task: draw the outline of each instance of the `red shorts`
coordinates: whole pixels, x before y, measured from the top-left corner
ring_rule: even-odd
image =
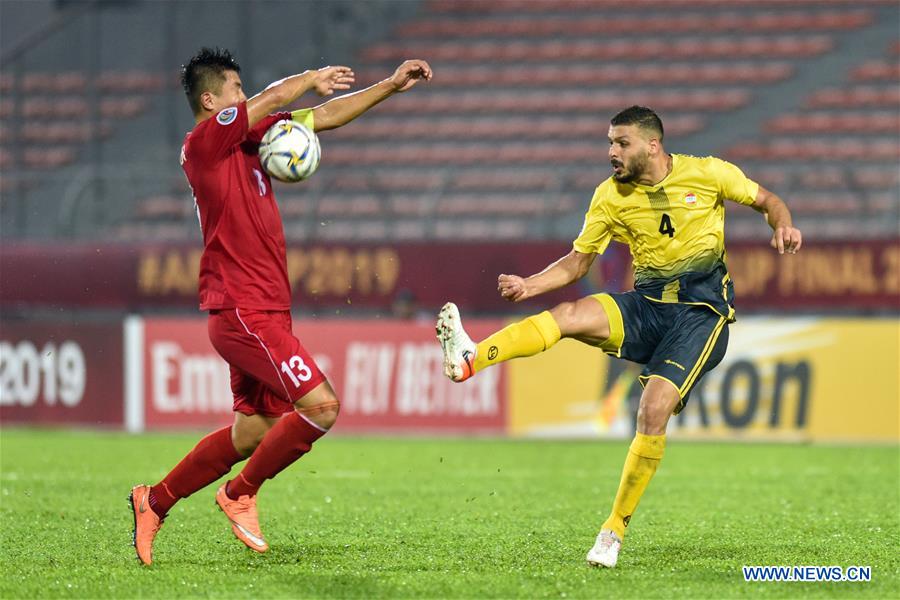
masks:
[[[229,364],[234,401],[233,410],[248,415],[258,414],[269,417],[278,417],[293,409],[293,402],[307,394],[326,379],[311,356],[292,332],[290,311],[255,311],[240,309],[210,311],[208,322],[209,337],[214,348]]]

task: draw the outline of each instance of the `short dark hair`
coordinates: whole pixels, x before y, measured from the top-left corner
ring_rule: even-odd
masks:
[[[662,141],[664,136],[664,131],[662,122],[658,115],[651,109],[643,106],[634,105],[620,112],[611,119],[610,123],[615,126],[620,125],[637,125],[642,128],[652,131],[657,134],[660,141]]]
[[[234,71],[240,74],[240,67],[229,50],[225,49],[203,47],[181,68],[181,82],[194,115],[201,111],[200,98],[201,94],[206,91],[218,91],[225,80],[225,71]]]

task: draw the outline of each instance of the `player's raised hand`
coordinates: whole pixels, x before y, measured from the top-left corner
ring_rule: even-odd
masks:
[[[396,92],[404,92],[408,90],[421,80],[431,81],[432,77],[432,71],[428,63],[422,60],[406,60],[396,70],[390,79]]]
[[[770,243],[772,247],[778,250],[779,254],[783,254],[786,252],[789,254],[795,254],[800,248],[802,244],[802,235],[799,229],[792,227],[777,227],[774,232],[773,237]]]
[[[319,96],[326,96],[331,95],[337,90],[347,90],[355,80],[355,74],[349,67],[343,66],[328,66],[319,69],[315,72],[314,85],[314,89]]]
[[[527,298],[527,287],[524,278],[514,275],[501,274],[498,278],[498,290],[503,298],[513,302],[517,302]]]

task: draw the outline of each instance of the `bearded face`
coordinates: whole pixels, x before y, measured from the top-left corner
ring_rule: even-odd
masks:
[[[645,149],[634,152],[630,157],[625,157],[622,159],[611,159],[610,161],[613,168],[613,176],[615,180],[621,183],[632,183],[642,175],[646,173],[649,163],[649,152]]]
[[[636,125],[618,125],[610,127],[608,136],[610,145],[608,155],[613,171],[613,178],[619,183],[630,183],[638,179],[647,172],[650,162],[650,150],[649,143],[642,131]]]

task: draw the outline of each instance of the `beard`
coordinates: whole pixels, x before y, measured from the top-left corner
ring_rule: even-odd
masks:
[[[631,183],[645,173],[648,167],[649,161],[649,153],[645,152],[635,157],[627,164],[620,161],[611,161],[611,165],[621,167],[620,173],[613,172],[613,178],[620,183]]]

